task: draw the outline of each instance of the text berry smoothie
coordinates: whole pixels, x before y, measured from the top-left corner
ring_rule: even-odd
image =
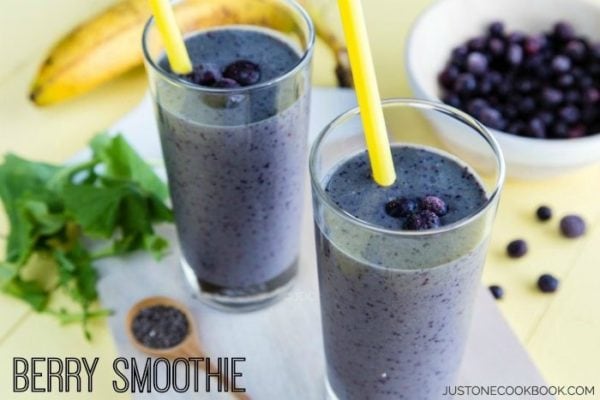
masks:
[[[172,75],[165,55],[157,60],[158,68],[171,79],[156,80],[154,88],[157,118],[182,255],[182,263],[188,279],[210,303],[231,308],[255,308],[266,303],[288,288],[296,273],[305,171],[310,92],[310,64],[311,48],[303,49],[283,35],[266,28],[243,26],[228,26],[186,35],[186,46],[194,67],[192,74],[181,76]]]

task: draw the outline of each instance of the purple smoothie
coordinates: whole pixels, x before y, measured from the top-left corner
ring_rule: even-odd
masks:
[[[394,399],[425,400],[442,399],[445,386],[453,384],[462,355],[469,327],[473,300],[478,289],[487,246],[483,220],[446,233],[397,237],[390,234],[373,233],[347,225],[335,215],[325,213],[317,220],[316,235],[323,328],[329,387],[340,400],[390,400]],[[325,187],[326,193],[341,209],[377,229],[401,231],[404,218],[393,218],[386,213],[385,206],[392,198],[436,195],[446,202],[449,211],[441,220],[445,226],[474,215],[486,203],[486,196],[478,180],[469,169],[441,153],[415,147],[399,146],[392,149],[398,179],[392,187],[382,189],[373,182],[367,157],[364,152],[345,161],[332,172]]]
[[[252,86],[231,92],[204,92],[184,91],[167,84],[156,89],[158,121],[179,239],[186,269],[193,272],[201,291],[210,296],[222,296],[233,299],[266,294],[289,283],[296,273],[305,170],[310,87],[309,71],[284,76],[278,84],[260,87],[261,83],[281,77],[297,66],[300,60],[299,52],[289,43],[267,30],[235,27],[206,31],[187,38],[186,44],[194,64],[210,61],[222,70],[235,60],[248,60],[260,66],[262,76],[255,91]],[[169,68],[163,58],[162,67]]]

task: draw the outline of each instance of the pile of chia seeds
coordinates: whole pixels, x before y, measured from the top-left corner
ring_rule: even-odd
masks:
[[[136,339],[142,344],[150,348],[159,349],[169,348],[177,345],[183,341],[189,332],[189,322],[184,313],[175,307],[158,305],[142,309],[134,318],[131,327],[132,332]]]

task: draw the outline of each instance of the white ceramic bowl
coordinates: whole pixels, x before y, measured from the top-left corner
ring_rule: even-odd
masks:
[[[548,31],[559,19],[571,22],[579,33],[586,35],[593,40],[600,40],[600,7],[586,0],[438,0],[423,12],[413,26],[407,42],[406,55],[406,64],[409,81],[415,97],[440,101],[440,90],[437,77],[449,58],[452,49],[475,36],[480,36],[491,21],[498,20],[505,22],[509,31],[518,30],[533,34]],[[600,134],[583,138],[559,140],[544,140],[521,137],[498,131],[493,131],[504,153],[509,176],[519,178],[545,178],[565,173],[600,161]],[[477,148],[464,137],[457,137],[452,131],[438,125],[439,137],[452,149],[465,157],[466,161],[477,159]]]

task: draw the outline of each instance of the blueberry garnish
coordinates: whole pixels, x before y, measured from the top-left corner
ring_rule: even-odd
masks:
[[[545,274],[540,276],[537,282],[538,289],[544,293],[553,293],[558,289],[559,283],[558,279],[550,274]]]
[[[553,214],[551,208],[547,206],[541,206],[536,210],[536,214],[537,218],[541,221],[547,221],[551,219]]]
[[[586,230],[586,224],[582,217],[575,215],[568,215],[561,219],[560,224],[560,230],[563,235],[568,238],[577,238],[585,234]]]
[[[221,77],[221,73],[218,67],[214,64],[210,63],[200,64],[194,66],[193,71],[189,74],[185,76],[185,78],[196,84],[203,86],[213,86]]]
[[[514,240],[509,243],[506,249],[508,256],[512,258],[518,258],[522,257],[527,253],[528,249],[528,247],[527,242],[521,239],[516,239],[518,240]]]
[[[234,80],[242,86],[247,86],[255,84],[259,82],[261,75],[260,67],[256,64],[250,61],[246,60],[238,60],[228,65],[223,72],[223,76],[230,79]]]
[[[492,285],[488,287],[490,288],[489,289],[494,298],[498,300],[503,298],[504,296],[504,290],[501,286],[497,285]]]
[[[441,217],[447,214],[448,210],[447,204],[440,198],[436,196],[427,196],[422,198],[420,202],[420,208],[423,210],[431,211],[439,217]]]
[[[424,210],[412,214],[407,217],[403,227],[405,230],[418,231],[433,229],[441,227],[441,222],[439,217],[434,213],[428,210]]]
[[[398,218],[405,217],[417,211],[418,205],[416,201],[412,199],[406,198],[401,197],[390,201],[385,205],[385,210],[388,215],[394,218]]]
[[[229,89],[236,88],[240,87],[240,84],[236,81],[232,79],[226,78],[220,78],[214,85],[214,87],[218,88]]]

